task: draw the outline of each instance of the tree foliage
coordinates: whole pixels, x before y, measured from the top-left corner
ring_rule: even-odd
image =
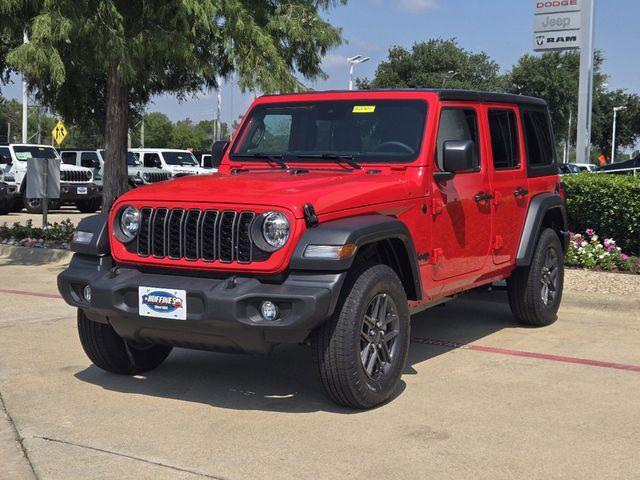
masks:
[[[499,65],[484,52],[476,53],[470,52],[459,46],[456,39],[443,40],[439,39],[433,39],[428,41],[414,44],[410,51],[402,47],[396,46],[389,50],[388,60],[381,62],[377,68],[374,79],[370,81],[366,79],[357,81],[360,88],[449,88],[472,89],[491,91],[500,91],[504,89],[502,77],[499,72]]]
[[[311,79],[323,76],[321,61],[324,53],[341,42],[340,30],[331,26],[323,17],[323,11],[347,0],[297,0],[279,1],[231,0],[89,0],[85,1],[5,0],[0,5],[0,17],[13,19],[29,32],[29,43],[23,45],[13,36],[6,58],[7,66],[21,72],[38,91],[45,103],[72,122],[96,121],[104,124],[107,153],[105,168],[105,205],[109,208],[114,199],[126,189],[126,165],[125,158],[128,117],[146,104],[153,95],[170,92],[180,98],[216,86],[216,78],[235,72],[241,87],[269,92],[294,90],[302,88],[296,74]]]

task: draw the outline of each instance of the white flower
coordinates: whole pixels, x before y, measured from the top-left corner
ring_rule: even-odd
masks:
[[[582,241],[580,245],[583,247],[585,247],[589,244],[585,241]]]

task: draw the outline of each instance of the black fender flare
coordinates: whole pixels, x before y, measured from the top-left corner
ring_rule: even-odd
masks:
[[[522,232],[519,247],[517,252],[516,261],[516,266],[527,266],[531,263],[543,223],[545,217],[550,211],[555,210],[559,211],[557,215],[561,220],[560,231],[558,232],[564,251],[566,252],[568,243],[567,218],[566,207],[564,199],[558,193],[542,193],[533,197],[529,205],[525,222]]]
[[[86,232],[92,234],[88,242],[79,242],[77,237],[74,234],[74,238],[70,243],[70,250],[76,253],[100,257],[109,256],[110,252],[108,225],[108,214],[104,213],[100,213],[86,217],[80,221],[76,229],[77,232]]]
[[[353,263],[356,255],[341,260],[325,259],[313,259],[304,257],[305,248],[310,245],[339,245],[356,244],[356,253],[362,246],[385,240],[397,240],[402,243],[406,251],[410,267],[413,286],[419,301],[422,295],[422,289],[418,261],[412,237],[406,225],[396,218],[379,214],[369,214],[360,216],[344,218],[321,223],[317,227],[309,228],[302,236],[295,248],[290,263],[290,270],[301,271],[348,271]]]

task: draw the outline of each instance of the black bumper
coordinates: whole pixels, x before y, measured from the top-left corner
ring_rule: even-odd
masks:
[[[100,186],[93,184],[66,184],[62,183],[60,186],[60,201],[90,200],[102,196],[102,189]]]
[[[0,200],[9,200],[15,198],[18,194],[17,186],[15,185],[6,184],[2,183],[0,186]]]
[[[147,273],[132,267],[114,266],[110,258],[75,254],[68,268],[58,276],[58,288],[66,302],[83,310],[91,320],[110,324],[121,337],[138,341],[217,351],[259,353],[267,353],[278,343],[302,343],[314,329],[333,313],[346,273],[311,274],[291,273],[280,283],[268,283],[249,277],[209,278],[159,273]],[[187,290],[187,319],[181,320],[139,316],[138,291],[139,286]],[[261,303],[267,299],[277,304],[280,312],[279,319],[272,321],[263,320],[259,312]],[[91,285],[91,303],[85,300],[82,293],[85,285]]]

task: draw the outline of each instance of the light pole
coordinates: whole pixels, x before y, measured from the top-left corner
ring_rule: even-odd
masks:
[[[453,79],[457,74],[458,76],[458,72],[455,72],[452,70],[447,71],[449,72],[443,73],[442,88],[445,88],[448,79]]]
[[[611,160],[611,164],[615,162],[616,142],[616,135],[617,117],[617,113],[620,111],[626,110],[627,106],[621,106],[617,107],[614,107],[613,112],[614,113],[613,120],[612,146]]]
[[[355,65],[363,63],[371,59],[369,57],[365,57],[361,55],[356,55],[347,59],[347,63],[349,64],[349,90],[353,90],[353,74]]]

